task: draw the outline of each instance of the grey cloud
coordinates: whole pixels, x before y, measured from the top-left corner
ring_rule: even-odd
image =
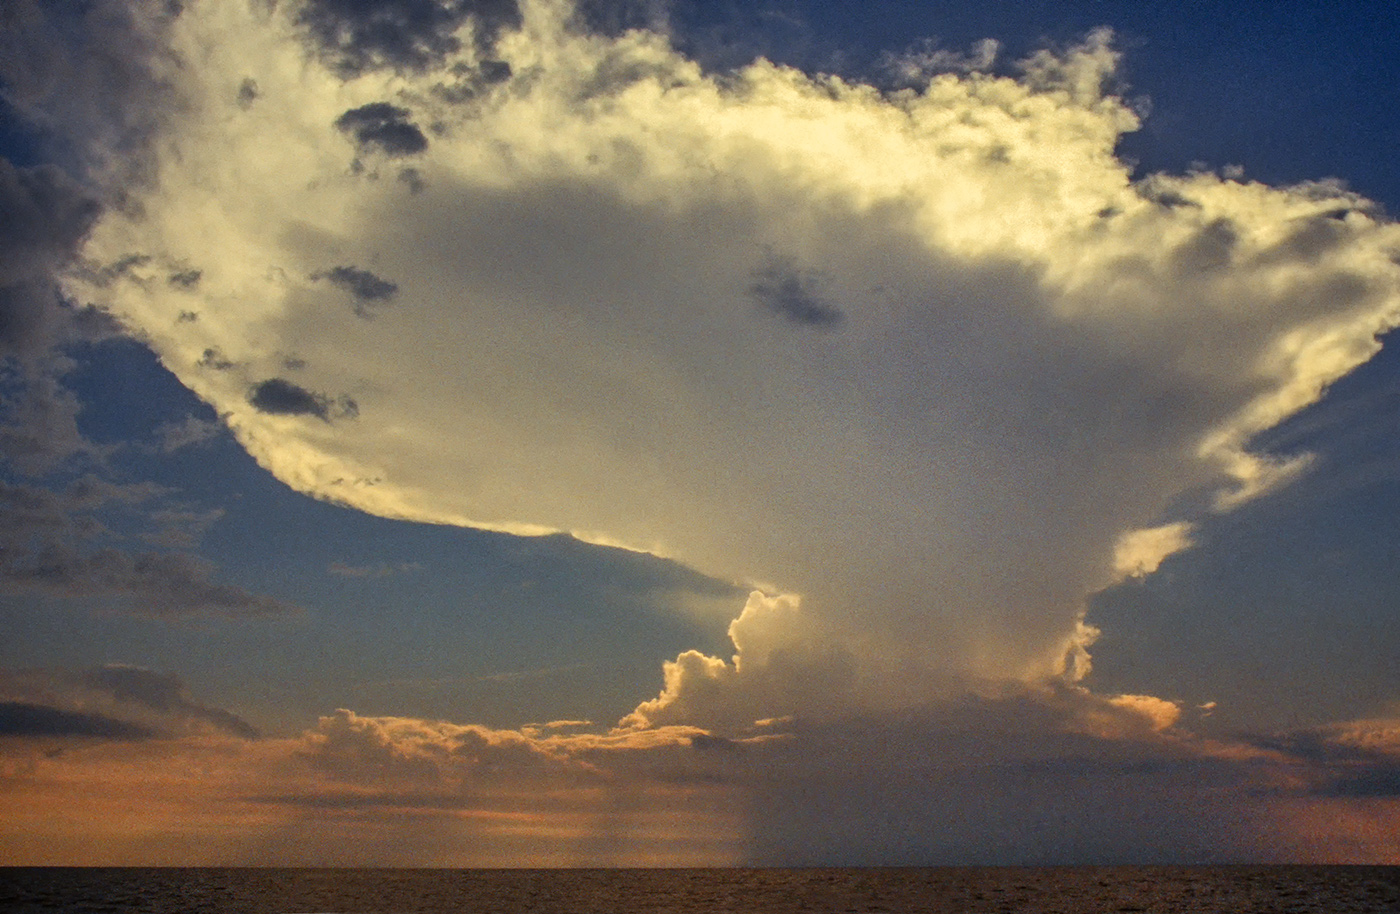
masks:
[[[0,407],[0,458],[24,475],[43,475],[74,457],[93,450],[75,424],[80,405],[61,381],[70,363],[57,350],[66,343],[101,336],[111,328],[91,310],[74,308],[62,298],[52,279],[58,269],[70,261],[98,215],[100,207],[76,182],[54,166],[20,168],[0,157],[0,371],[7,375],[7,393]]]
[[[0,461],[25,476],[41,476],[52,472],[79,456],[94,453],[95,449],[82,435],[76,423],[81,407],[76,397],[61,382],[58,377],[67,363],[51,356],[20,366],[13,375],[15,389],[0,404]]]
[[[398,180],[406,185],[412,194],[419,194],[425,189],[426,183],[418,169],[412,168],[405,168],[400,170],[398,176]]]
[[[419,128],[408,120],[410,113],[408,109],[383,102],[376,102],[346,111],[334,122],[337,128],[354,138],[361,152],[377,149],[389,156],[396,157],[418,154],[426,150],[428,143],[427,138]]]
[[[1400,727],[1391,722],[1388,737],[1373,732],[1357,740],[1357,725],[1339,725],[1250,738],[1254,745],[1282,754],[1299,766],[1303,779],[1302,793],[1326,797],[1400,797]]]
[[[122,504],[136,504],[161,491],[152,486],[124,487],[84,477],[61,491],[37,486],[11,484],[0,481],[0,518],[5,522],[0,533],[0,542],[11,555],[18,550],[37,532],[58,532],[83,536],[100,529],[100,525],[88,515],[83,514],[111,502]]]
[[[451,104],[464,104],[481,97],[493,87],[508,81],[513,74],[513,69],[507,61],[487,59],[474,66],[461,62],[453,65],[442,80],[432,87],[432,93],[437,97]]]
[[[168,277],[168,282],[173,286],[189,289],[192,289],[198,285],[202,277],[202,271],[194,269],[188,269],[175,272]]]
[[[197,363],[198,367],[221,371],[229,370],[236,367],[236,363],[226,358],[218,348],[211,347],[205,349]]]
[[[1302,221],[1298,229],[1290,235],[1273,251],[1265,255],[1264,259],[1275,259],[1280,261],[1301,260],[1307,263],[1313,263],[1320,257],[1346,241],[1349,234],[1343,221],[1344,213],[1340,217],[1334,215],[1313,217]]]
[[[223,432],[223,426],[216,421],[206,420],[193,416],[187,416],[183,422],[173,422],[164,424],[157,429],[156,434],[158,441],[156,447],[162,453],[172,453],[183,448],[202,444],[213,439]]]
[[[89,690],[108,694],[115,700],[141,706],[157,712],[204,723],[231,734],[251,739],[259,736],[257,729],[231,712],[197,703],[189,697],[185,684],[176,674],[162,673],[138,667],[114,665],[75,674],[74,680]]]
[[[240,85],[237,98],[239,106],[245,109],[249,108],[256,100],[259,96],[258,84],[251,78],[245,78]]]
[[[223,509],[215,508],[209,510],[181,509],[170,509],[154,511],[150,516],[152,523],[158,525],[158,529],[141,537],[147,543],[168,548],[181,549],[192,549],[198,546],[208,529],[225,515]]]
[[[1326,790],[1322,791],[1324,795],[1342,797],[1369,797],[1400,798],[1400,760],[1391,760],[1384,764],[1341,773],[1334,777]]]
[[[475,43],[479,51],[491,48],[502,31],[520,27],[522,19],[516,0],[308,0],[297,13],[297,20],[336,69],[347,78],[371,69],[423,70],[462,48],[455,32],[470,19],[473,24]]]
[[[1174,251],[1172,255],[1178,270],[1185,275],[1215,272],[1228,266],[1238,241],[1238,234],[1228,219],[1217,219],[1208,224]]]
[[[670,32],[672,2],[668,0],[577,0],[574,13],[577,25],[586,31],[611,37],[616,37],[631,29],[643,29],[660,33]]]
[[[0,157],[0,282],[43,277],[49,268],[70,258],[99,215],[100,205],[65,173],[51,164],[29,168],[19,168]]]
[[[259,383],[249,393],[248,402],[260,412],[277,415],[311,415],[328,422],[334,419],[355,419],[360,414],[356,400],[344,395],[334,399],[324,394],[308,390],[294,383],[281,378],[272,378]]]
[[[413,562],[402,562],[392,565],[386,562],[362,566],[352,565],[337,561],[330,564],[326,570],[331,574],[342,577],[361,579],[369,578],[374,579],[419,571],[424,567],[421,563]]]
[[[1201,204],[1187,197],[1178,191],[1151,178],[1138,183],[1137,190],[1143,198],[1151,201],[1167,209],[1190,208],[1200,208]]]
[[[949,865],[1150,862],[1221,862],[1266,854],[1234,791],[1254,782],[1250,765],[1203,756],[1184,743],[1161,740],[1109,739],[1075,731],[1072,712],[1028,695],[995,699],[969,698],[959,702],[815,725],[796,724],[790,739],[753,746],[742,788],[750,793],[749,863],[926,865],[932,859]]]
[[[370,271],[351,266],[337,266],[327,271],[313,275],[313,279],[326,279],[336,286],[349,292],[356,300],[354,308],[356,315],[366,319],[373,319],[374,313],[371,306],[392,299],[398,290],[397,284],[383,279]]]
[[[282,415],[312,415],[325,421],[328,417],[330,401],[326,396],[309,391],[289,381],[279,378],[272,378],[259,383],[250,394],[248,402],[261,412]]]
[[[824,300],[820,293],[818,274],[800,269],[790,260],[776,258],[756,273],[749,291],[761,305],[791,323],[818,328],[830,328],[839,325],[844,319],[842,312]]]
[[[118,598],[133,604],[136,614],[166,616],[198,612],[237,616],[290,612],[294,606],[213,580],[214,564],[190,553],[149,551],[133,553],[105,544],[112,538],[96,511],[132,509],[165,492],[152,484],[126,485],[86,476],[61,490],[0,482],[0,591],[11,593],[29,592],[64,598]],[[188,517],[189,511],[165,517],[157,510],[147,520],[166,533],[185,531],[187,542],[195,537],[199,524],[213,522],[207,515]]]
[[[118,596],[134,604],[133,611],[139,615],[166,616],[203,612],[229,616],[247,616],[287,613],[294,607],[271,597],[254,594],[232,585],[215,583],[212,579],[215,568],[213,562],[185,552],[143,552],[134,554],[109,547],[86,552],[64,543],[50,543],[16,561],[7,561],[0,569],[0,585],[9,590],[29,590],[67,598]]]
[[[692,736],[689,741],[692,748],[701,751],[735,752],[741,750],[742,744],[725,737],[702,733]]]
[[[51,135],[66,156],[77,158],[77,169],[109,170],[121,185],[149,178],[149,140],[181,106],[168,76],[173,70],[167,41],[170,24],[181,15],[180,3],[132,3],[121,0],[100,0],[79,4],[58,4],[34,0],[13,0],[0,7],[0,82],[6,99],[22,113],[56,132]]]
[[[969,73],[989,71],[995,63],[1001,45],[994,39],[984,39],[974,43],[966,53],[942,48],[935,39],[926,38],[897,53],[886,51],[877,60],[876,67],[887,75],[895,86],[901,88],[923,88],[933,76],[943,73]]]
[[[0,736],[39,737],[84,737],[121,740],[143,740],[152,738],[157,734],[147,727],[99,714],[61,709],[43,705],[20,702],[0,702]]]
[[[87,736],[114,739],[147,739],[214,731],[252,740],[259,737],[257,729],[234,713],[193,700],[180,676],[122,664],[113,664],[98,668],[77,670],[47,669],[0,669],[0,731],[19,736]]]
[[[512,74],[512,68],[508,62],[500,60],[484,60],[478,66],[478,77],[484,85],[491,85],[503,82],[509,79]]]

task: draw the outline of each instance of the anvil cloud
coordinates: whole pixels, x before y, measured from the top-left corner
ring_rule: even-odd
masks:
[[[854,812],[797,808],[872,746],[941,760],[924,782],[894,761],[867,774],[873,809],[897,794],[926,819],[951,814],[934,782],[1010,797],[1030,770],[1057,774],[1032,744],[1096,757],[1107,770],[1161,764],[1160,790],[1175,797],[1207,783],[1277,787],[1298,764],[1297,792],[1314,790],[1339,755],[1313,760],[1298,746],[1223,745],[1176,734],[1181,705],[1149,694],[1096,695],[1085,687],[1097,631],[1085,615],[1090,597],[1193,547],[1196,526],[1297,481],[1310,466],[1307,453],[1264,454],[1255,443],[1370,358],[1400,318],[1400,228],[1336,181],[1272,188],[1233,170],[1137,176],[1116,150],[1142,117],[1115,89],[1119,54],[1108,30],[1013,64],[997,64],[991,43],[966,56],[919,52],[886,59],[896,88],[807,73],[760,59],[734,71],[711,71],[676,48],[657,17],[607,29],[601,5],[553,1],[385,4],[212,2],[114,12],[123,66],[56,58],[10,69],[10,90],[68,134],[102,212],[76,207],[61,248],[80,248],[60,280],[66,297],[112,316],[208,405],[264,468],[300,492],[385,517],[533,535],[556,533],[663,556],[752,592],[730,629],[732,658],[688,650],[666,665],[661,689],[606,734],[571,736],[339,713],[299,740],[251,750],[277,783],[372,773],[349,793],[373,800],[398,777],[426,803],[458,802],[477,741],[523,779],[622,778],[651,753],[684,758],[682,782],[743,784],[745,800],[791,823]],[[947,759],[974,754],[973,717],[1020,734],[994,751],[1006,766],[964,769]],[[759,860],[822,859],[792,829],[756,836]],[[860,860],[906,860],[878,828]],[[1069,777],[1060,800],[1083,811],[1093,791]],[[1228,823],[1220,814],[1221,847],[1258,851]],[[794,774],[790,783],[752,776],[770,762]],[[1187,815],[1167,830],[1185,842],[1197,823]],[[1393,759],[1393,725],[1383,722],[1382,763]],[[666,770],[639,764],[669,797]],[[810,746],[824,747],[829,767],[809,764]]]
[[[554,530],[665,554],[723,578],[801,597],[806,622],[859,656],[860,688],[931,672],[994,678],[1052,676],[1084,662],[1083,599],[1123,573],[1115,543],[1183,545],[1182,537],[1142,538],[1188,500],[1226,510],[1289,477],[1303,462],[1251,455],[1250,438],[1315,400],[1327,384],[1369,357],[1400,307],[1396,228],[1373,217],[1366,202],[1327,183],[1280,189],[1207,173],[1132,181],[1113,147],[1138,117],[1107,89],[1116,59],[1107,33],[1021,63],[1022,77],[930,73],[917,88],[890,93],[758,62],[725,78],[706,74],[653,31],[589,34],[566,4],[536,0],[493,36],[467,16],[448,48],[411,67],[331,67],[305,12],[198,6],[164,26],[179,70],[177,97],[149,145],[149,179],[94,229],[68,291],[111,310],[222,416],[262,464],[297,489],[391,516],[529,532]],[[392,290],[393,302],[365,322],[365,305]]]

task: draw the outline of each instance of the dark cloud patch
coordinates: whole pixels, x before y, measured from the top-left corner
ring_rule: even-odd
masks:
[[[1138,193],[1145,199],[1167,209],[1192,208],[1201,208],[1201,204],[1184,196],[1178,191],[1165,185],[1162,181],[1150,177],[1137,184]]]
[[[0,157],[0,385],[0,457],[21,473],[37,476],[50,471],[72,457],[90,449],[75,425],[79,405],[61,381],[70,364],[60,351],[65,344],[110,333],[110,319],[98,320],[93,312],[71,306],[61,295],[52,277],[71,260],[99,214],[100,206],[61,170],[49,164],[23,169]]]
[[[1215,272],[1229,266],[1238,241],[1238,232],[1230,221],[1222,218],[1211,222],[1173,251],[1172,257],[1177,270],[1184,275],[1191,275]]]
[[[1305,219],[1299,228],[1272,251],[1265,253],[1263,260],[1289,261],[1299,260],[1311,264],[1343,242],[1350,234],[1343,220],[1331,214]]]
[[[236,363],[230,360],[217,348],[210,347],[205,349],[197,363],[198,367],[219,371],[225,371],[236,367]]]
[[[132,253],[123,256],[114,261],[91,272],[90,277],[95,284],[104,287],[122,279],[131,279],[140,284],[144,281],[135,272],[138,268],[146,266],[152,263],[153,259],[150,255],[139,253]]]
[[[76,421],[82,407],[76,396],[62,383],[61,377],[68,366],[67,360],[54,354],[7,365],[0,359],[0,443],[0,464],[24,476],[39,477],[49,474],[84,458],[98,455],[98,449],[82,435]]]
[[[129,515],[166,492],[154,484],[120,484],[90,476],[81,478],[60,489],[0,482],[0,593],[32,593],[61,598],[116,598],[126,601],[138,615],[167,616],[201,612],[230,616],[265,615],[292,611],[291,605],[214,581],[214,563],[182,551],[129,552],[110,544],[118,541],[105,522],[124,510]],[[167,531],[180,520],[176,513],[157,511],[137,520]]]
[[[398,175],[398,180],[407,186],[410,192],[414,194],[419,194],[425,189],[426,185],[418,169],[412,168],[403,168]]]
[[[450,78],[433,87],[434,94],[443,100],[453,104],[464,104],[480,97],[494,87],[509,80],[514,72],[507,61],[488,59],[474,67],[460,62],[449,69]]]
[[[394,564],[383,562],[362,566],[352,565],[338,561],[330,563],[327,569],[328,573],[341,577],[356,579],[376,579],[421,571],[423,566],[420,562],[401,562]]]
[[[1136,739],[1093,735],[1075,721],[1082,696],[968,697],[957,702],[829,722],[794,722],[790,738],[757,745],[734,759],[753,770],[779,773],[743,781],[755,810],[746,858],[759,866],[799,860],[810,865],[926,865],[930,859],[956,865],[1051,864],[1068,860],[1109,864],[1127,859],[1143,862],[1224,862],[1257,847],[1257,838],[1242,820],[1239,797],[1257,784],[1255,768],[1231,760],[1200,756],[1190,745],[1141,733]]]
[[[725,737],[701,733],[690,737],[689,741],[691,748],[701,751],[737,752],[741,748],[740,744],[731,739]]]
[[[11,592],[25,590],[66,598],[113,596],[126,599],[136,615],[169,616],[201,612],[227,616],[256,616],[285,613],[294,609],[288,604],[235,586],[213,582],[214,563],[186,552],[151,552],[131,553],[109,547],[85,552],[69,544],[49,542],[0,566],[0,585]]]
[[[575,26],[587,32],[615,38],[630,30],[639,29],[666,34],[671,30],[671,8],[673,4],[667,0],[578,0],[575,9]]]
[[[470,19],[473,26],[474,42],[479,52],[492,48],[502,31],[519,28],[523,20],[516,0],[308,0],[296,17],[325,57],[340,74],[348,78],[369,70],[384,68],[422,71],[461,49],[461,42],[455,33]]]
[[[259,90],[256,81],[251,78],[245,78],[240,85],[237,97],[238,104],[241,108],[246,109],[252,106],[259,96]]]
[[[168,29],[180,15],[179,3],[133,3],[128,0],[87,0],[81,3],[54,3],[47,0],[8,0],[0,6],[0,86],[6,100],[23,116],[55,133],[45,137],[80,173],[92,168],[114,174],[111,186],[128,186],[151,178],[151,139],[182,104],[171,75],[181,71],[169,41]]]
[[[823,300],[818,289],[819,279],[813,272],[800,270],[790,259],[775,259],[754,274],[754,281],[748,291],[764,308],[792,323],[815,328],[834,328],[845,319],[840,310]]]
[[[109,695],[117,701],[136,705],[161,713],[208,724],[220,730],[249,739],[256,738],[259,734],[255,728],[231,712],[197,703],[191,699],[182,680],[174,673],[161,673],[138,667],[115,665],[87,671],[76,675],[76,681],[89,690]]]
[[[18,168],[0,157],[0,282],[39,278],[55,265],[70,258],[97,218],[101,207],[60,169],[51,165],[42,165],[32,168]]]
[[[398,290],[397,284],[386,280],[369,271],[350,266],[338,266],[330,270],[313,275],[314,280],[324,279],[352,294],[355,299],[354,309],[356,314],[365,319],[373,319],[374,313],[371,306],[391,300]]]
[[[495,85],[507,81],[512,75],[512,69],[508,62],[500,60],[484,60],[479,64],[478,71],[480,80],[487,85]]]
[[[417,154],[426,150],[428,143],[427,138],[419,128],[408,120],[410,113],[408,109],[383,102],[377,102],[348,110],[335,121],[335,127],[355,139],[361,153],[376,149],[391,157],[399,157]]]
[[[258,384],[251,390],[248,402],[261,412],[277,415],[311,415],[328,422],[335,418],[353,419],[359,416],[358,403],[347,395],[334,399],[324,394],[307,390],[292,382],[279,378],[272,378]]]
[[[44,705],[21,702],[0,702],[0,736],[39,737],[78,737],[119,740],[142,740],[154,738],[157,734],[148,727],[94,713],[65,710]]]
[[[651,80],[666,80],[670,69],[663,64],[646,61],[637,61],[624,54],[605,55],[599,62],[590,76],[579,84],[576,91],[578,100],[588,100],[618,95],[632,85]]]
[[[1334,777],[1323,792],[1327,795],[1341,797],[1367,797],[1400,798],[1400,760],[1391,759],[1387,763],[1339,773]]]
[[[192,549],[198,546],[207,532],[225,513],[223,509],[198,510],[185,507],[156,510],[150,516],[151,522],[159,526],[157,530],[141,535],[141,539],[149,544],[180,549]]]
[[[257,739],[258,730],[234,713],[193,700],[180,676],[122,664],[83,670],[26,669],[0,669],[0,734],[25,737],[93,737],[115,739],[147,739],[215,731],[247,739]]]
[[[219,422],[202,419],[191,414],[182,421],[164,423],[156,429],[156,449],[159,453],[166,454],[172,453],[187,447],[196,446],[209,442],[222,433],[223,427]]]
[[[1378,745],[1365,738],[1359,740],[1344,726],[1303,730],[1250,739],[1253,744],[1288,757],[1306,773],[1304,792],[1314,795],[1332,797],[1400,797],[1400,759],[1393,739],[1376,741]]]
[[[202,277],[202,271],[194,269],[173,272],[168,278],[169,285],[187,289],[193,289],[198,285]]]
[[[261,412],[279,415],[310,415],[327,421],[329,416],[330,400],[326,396],[309,391],[292,382],[279,378],[273,378],[264,381],[254,387],[249,397],[249,403]]]

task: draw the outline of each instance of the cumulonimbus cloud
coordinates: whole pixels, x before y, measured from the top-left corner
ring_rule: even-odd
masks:
[[[214,406],[260,463],[295,488],[379,514],[532,533],[555,531],[656,552],[761,590],[739,630],[785,629],[753,671],[787,665],[841,680],[854,705],[925,697],[944,678],[1030,679],[1083,672],[1093,631],[1081,619],[1085,596],[1127,574],[1145,573],[1189,542],[1192,517],[1167,514],[1174,504],[1225,510],[1297,475],[1305,461],[1250,453],[1250,439],[1318,398],[1328,384],[1367,359],[1400,313],[1400,230],[1333,182],[1279,189],[1205,172],[1134,180],[1113,149],[1138,116],[1104,88],[1117,60],[1106,32],[1060,54],[1037,54],[1015,79],[960,68],[894,93],[759,62],[720,78],[705,73],[655,32],[588,33],[566,0],[525,0],[454,18],[439,32],[377,47],[317,2],[248,9],[239,4],[193,3],[165,28],[177,98],[147,145],[149,177],[97,223],[67,290],[120,316],[189,387]],[[393,283],[394,304],[366,322],[346,307],[344,283],[318,281],[336,263]],[[682,708],[685,687],[747,679],[740,663],[682,656],[666,708]],[[331,422],[332,400],[356,404],[357,420]]]

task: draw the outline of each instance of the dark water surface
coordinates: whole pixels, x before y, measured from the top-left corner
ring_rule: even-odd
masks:
[[[829,912],[835,914],[971,914],[975,912],[1024,912],[1036,914],[1247,912],[1356,912],[1400,914],[1400,867],[1067,867],[1061,868],[542,870],[467,870],[212,868],[0,868],[0,910],[9,914],[58,911],[91,912],[471,912],[511,914],[600,914],[722,912]]]

